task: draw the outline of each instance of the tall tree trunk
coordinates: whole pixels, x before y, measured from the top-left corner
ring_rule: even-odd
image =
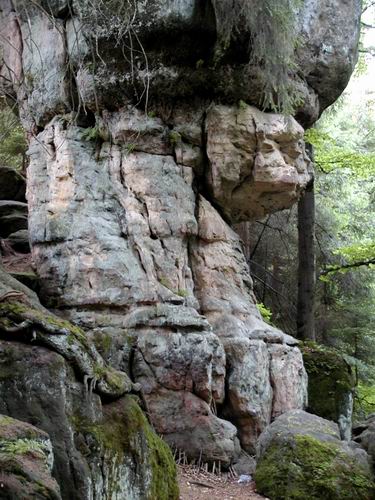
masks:
[[[298,291],[297,314],[297,337],[304,340],[315,340],[314,302],[315,282],[315,250],[314,246],[315,230],[315,205],[314,180],[312,180],[300,200],[298,206]]]

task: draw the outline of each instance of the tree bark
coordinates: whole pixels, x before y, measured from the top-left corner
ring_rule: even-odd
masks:
[[[314,243],[315,235],[315,205],[314,180],[312,180],[300,200],[298,206],[298,290],[297,313],[297,337],[303,340],[315,340],[314,302],[315,282],[316,278],[315,253]]]

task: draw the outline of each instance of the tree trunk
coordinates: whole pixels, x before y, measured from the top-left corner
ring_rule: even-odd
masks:
[[[314,246],[315,230],[315,205],[314,182],[312,179],[298,205],[298,291],[297,314],[297,337],[304,340],[315,340],[314,302],[315,282],[315,250]]]

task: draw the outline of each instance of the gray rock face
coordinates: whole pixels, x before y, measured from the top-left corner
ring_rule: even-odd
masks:
[[[263,217],[268,213],[287,208],[294,204],[310,178],[312,167],[304,149],[303,136],[304,130],[293,118],[272,113],[265,114],[253,107],[243,105],[238,108],[223,106],[213,106],[208,110],[206,123],[207,151],[209,166],[207,173],[208,184],[212,194],[212,198],[221,208],[227,217],[236,222]]]
[[[36,438],[48,439],[50,455],[54,452],[53,470],[51,459],[48,463],[56,482],[45,473],[43,477],[39,477],[34,470],[32,455],[39,451],[33,443],[25,442],[27,436],[11,449],[28,455],[20,464],[26,468],[25,476],[30,482],[30,495],[15,495],[8,498],[32,498],[32,483],[39,481],[45,486],[45,498],[59,498],[57,483],[61,488],[61,497],[76,500],[110,500],[128,498],[132,500],[153,499],[160,488],[159,497],[164,500],[178,498],[173,458],[167,446],[154,433],[138,405],[138,397],[128,394],[137,388],[130,383],[125,387],[126,374],[107,367],[93,347],[86,343],[78,329],[54,317],[40,306],[35,294],[2,271],[0,266],[0,336],[9,340],[0,340],[0,413],[31,423],[44,431],[38,431]],[[3,437],[2,420],[9,417],[0,417],[0,460],[4,462],[6,471],[17,464],[3,456]],[[89,374],[87,362],[94,354],[95,361]],[[9,486],[16,488],[14,481]],[[18,342],[13,341],[16,334]],[[28,430],[28,424],[22,424]]]
[[[52,446],[48,434],[29,424],[4,415],[0,415],[0,474],[1,494],[2,498],[17,499],[36,498],[52,500],[61,500],[60,490],[58,485],[51,475],[54,460]]]
[[[146,421],[136,422],[142,413],[134,400],[127,396],[113,403],[102,404],[98,394],[87,392],[83,384],[76,382],[73,371],[61,356],[41,347],[18,344],[2,341],[0,345],[1,374],[0,389],[2,396],[0,404],[0,411],[4,413],[14,415],[47,431],[53,444],[55,459],[53,474],[61,489],[62,498],[81,500],[109,500],[127,498],[137,500],[152,498],[153,481],[157,479],[152,464],[158,452],[148,441],[150,430]],[[169,472],[164,470],[167,490]],[[162,468],[169,464],[160,462],[157,466]],[[168,492],[174,498],[173,489]],[[161,498],[170,498],[166,495]]]
[[[71,108],[78,95],[92,110],[122,105],[132,99],[138,100],[147,95],[154,102],[181,99],[191,100],[193,96],[232,102],[240,99],[258,106],[261,101],[262,68],[249,66],[250,53],[248,41],[251,35],[244,24],[233,30],[231,39],[218,54],[217,43],[218,20],[211,2],[203,4],[194,0],[144,0],[135,4],[130,3],[119,8],[116,0],[100,4],[87,0],[75,0],[69,9],[66,1],[28,3],[23,0],[14,0],[20,23],[13,12],[11,0],[3,0],[6,19],[2,28],[5,39],[14,40],[6,49],[4,56],[5,64],[1,71],[8,89],[14,82],[22,105],[24,119],[29,123],[44,124],[55,114]],[[297,70],[290,70],[290,91],[300,93],[303,102],[298,112],[303,121],[310,124],[317,119],[319,113],[336,99],[345,87],[356,62],[361,5],[359,0],[329,1],[305,0],[296,17],[296,31],[300,43],[293,60],[297,63]],[[121,50],[122,43],[133,48],[133,53]],[[223,8],[229,8],[227,1],[221,1]],[[71,64],[66,68],[67,57]]]
[[[133,345],[133,353],[122,350],[124,358],[116,358],[117,367],[122,366],[141,383],[154,425],[172,445],[186,449],[190,455],[229,464],[238,454],[236,430],[227,418],[239,428],[242,446],[252,451],[258,435],[269,422],[272,414],[279,414],[287,409],[304,407],[306,391],[306,377],[296,341],[264,323],[255,305],[250,275],[237,236],[203,197],[197,202],[193,187],[196,169],[190,165],[192,156],[183,154],[190,148],[197,148],[196,159],[203,156],[193,122],[184,127],[180,115],[176,113],[176,129],[169,130],[160,119],[145,117],[138,111],[131,116],[127,108],[123,112],[109,113],[98,122],[98,131],[105,140],[100,145],[85,139],[85,129],[69,124],[61,118],[53,120],[30,146],[30,157],[28,195],[33,256],[41,279],[43,295],[52,307],[63,308],[69,318],[110,338],[124,338],[124,328]],[[268,345],[280,344],[289,361],[287,369],[274,362]],[[227,363],[231,368],[227,380],[230,397],[222,409]],[[245,387],[243,381],[252,377],[254,370],[260,370],[258,379]],[[238,343],[246,350],[239,356],[235,354]],[[215,407],[220,408],[221,419],[214,414]],[[106,142],[113,135],[113,144]],[[47,151],[56,151],[52,157]]]
[[[353,440],[357,443],[369,454],[373,468],[375,469],[375,414],[370,414],[366,420],[360,423],[353,427]]]
[[[134,387],[125,373],[142,386],[144,400],[156,430],[173,446],[184,449],[188,456],[229,465],[238,459],[241,447],[254,452],[257,438],[273,417],[291,409],[304,407],[306,400],[306,376],[296,340],[263,322],[257,308],[249,272],[239,238],[224,220],[235,221],[257,217],[293,205],[309,180],[310,164],[304,152],[303,131],[294,118],[264,113],[240,100],[258,105],[261,94],[257,73],[262,69],[249,67],[248,33],[240,29],[217,60],[215,15],[211,2],[152,0],[126,3],[113,0],[93,4],[91,0],[32,2],[2,0],[1,27],[4,38],[13,42],[4,46],[0,85],[18,100],[21,117],[30,141],[27,195],[29,207],[29,230],[32,253],[41,284],[41,296],[48,307],[89,331],[90,343],[70,345],[60,337],[36,335],[50,347],[75,364],[81,377],[88,376],[93,384],[105,364],[98,350],[110,366],[95,386],[103,398],[121,398]],[[310,124],[342,88],[353,66],[358,25],[358,2],[349,2],[343,14],[338,8],[334,21],[330,17],[332,52],[318,50],[326,35],[318,40],[311,35],[329,2],[305,6],[304,20],[312,8],[318,11],[301,29],[313,43],[302,47],[298,56],[304,68],[290,79],[300,88],[303,101],[298,117]],[[330,79],[321,76],[321,94],[306,79],[325,64],[330,67]],[[335,53],[345,39],[346,47],[337,66]],[[35,315],[27,320],[39,324]]]
[[[298,52],[298,58],[308,84],[318,94],[321,110],[328,106],[337,99],[338,95],[346,86],[354,67],[357,57],[357,47],[359,34],[358,23],[361,13],[361,3],[355,0],[342,1],[338,0],[327,2],[316,0],[305,0],[300,17],[301,29],[301,36],[303,40],[302,48]]]
[[[307,379],[300,351],[296,346],[297,341],[263,322],[255,304],[250,274],[241,247],[239,237],[223,220],[218,213],[202,196],[199,201],[198,221],[199,225],[198,239],[192,247],[191,252],[196,293],[201,305],[201,310],[213,326],[214,331],[223,343],[227,357],[227,402],[222,411],[224,416],[234,422],[238,428],[241,444],[247,451],[253,452],[258,437],[273,417],[293,408],[303,408],[306,403]]]

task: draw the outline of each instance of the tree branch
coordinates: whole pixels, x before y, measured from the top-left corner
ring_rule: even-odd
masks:
[[[334,266],[330,266],[330,268],[327,268],[321,271],[320,276],[329,275],[327,274],[338,272],[342,270],[354,268],[364,266],[375,265],[375,256],[374,258],[366,260],[358,261],[348,264]]]

